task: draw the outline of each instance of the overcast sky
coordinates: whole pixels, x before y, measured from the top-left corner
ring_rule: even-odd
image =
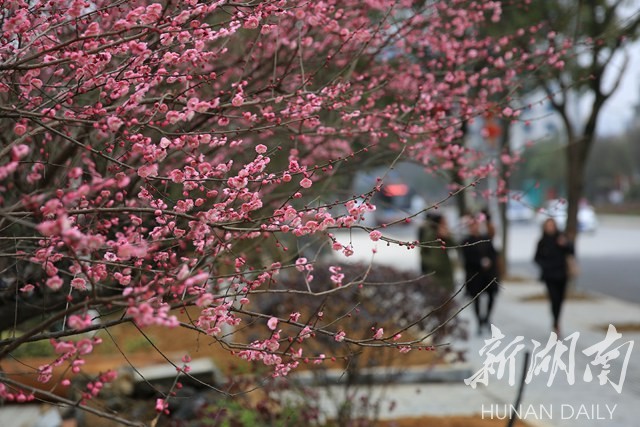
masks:
[[[634,117],[634,107],[640,103],[640,41],[636,41],[628,46],[626,50],[629,57],[629,61],[621,83],[618,89],[607,102],[604,107],[598,123],[598,134],[603,135],[619,134],[629,127]],[[640,0],[628,0],[627,7],[623,9],[623,15],[630,18],[640,13]],[[623,59],[622,55],[618,55],[614,60],[615,67],[611,67],[609,74],[605,77],[610,85],[616,77],[617,72],[623,63]]]
[[[629,57],[629,61],[622,79],[620,86],[607,102],[604,107],[598,123],[598,134],[604,135],[619,134],[629,127],[634,117],[634,108],[640,101],[640,42],[634,42],[627,50]],[[617,67],[612,67],[611,71],[617,72],[622,61],[621,58],[615,58]],[[615,77],[614,73],[609,73],[608,78],[610,84]]]

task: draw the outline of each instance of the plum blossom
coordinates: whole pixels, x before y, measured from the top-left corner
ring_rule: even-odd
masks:
[[[19,160],[27,156],[30,151],[30,147],[24,144],[18,144],[12,148],[12,159],[15,161]]]
[[[256,15],[252,15],[247,18],[246,18],[243,26],[247,29],[256,29],[259,25],[259,20],[257,16]]]
[[[244,102],[244,98],[242,94],[240,93],[239,93],[235,95],[232,100],[232,104],[234,107],[238,107],[242,106]]]
[[[146,244],[141,242],[140,244],[135,244],[125,243],[119,246],[117,250],[117,257],[122,260],[127,260],[133,258],[144,258],[147,254],[147,248]]]
[[[107,119],[107,125],[109,129],[113,132],[116,132],[124,123],[121,119],[117,117],[112,116]]]
[[[168,402],[164,399],[160,398],[157,398],[155,408],[156,412],[162,413],[166,411],[168,411],[169,406]]]
[[[300,186],[306,189],[310,188],[312,185],[312,181],[308,178],[304,177],[300,182]]]
[[[82,316],[74,315],[70,316],[67,321],[67,325],[71,328],[80,330],[85,328],[91,326],[92,320],[89,315],[86,314]]]
[[[268,320],[267,324],[268,328],[273,331],[274,330],[275,330],[278,324],[278,320],[276,317],[272,317]]]
[[[301,257],[297,259],[295,263],[296,267],[297,270],[301,272],[305,270],[307,263],[308,265],[308,261],[306,258],[302,257]]]
[[[48,288],[54,291],[60,290],[63,285],[63,279],[56,275],[47,279],[46,284]]]
[[[146,178],[152,176],[157,176],[158,174],[158,165],[156,164],[152,164],[150,165],[144,165],[138,168],[138,175],[143,178]]]
[[[337,286],[341,286],[343,280],[345,276],[341,271],[341,267],[335,266],[330,266],[328,270],[332,273],[330,277],[331,281]]]
[[[301,313],[297,312],[293,313],[291,313],[289,317],[292,322],[297,322],[299,319],[301,315]]]
[[[87,290],[86,281],[85,279],[81,278],[73,278],[71,282],[71,286],[75,289],[83,291]]]
[[[506,117],[510,117],[514,115],[514,111],[510,107],[506,107],[502,110],[502,114]]]
[[[14,132],[17,136],[21,136],[25,134],[26,132],[26,126],[20,123],[19,123],[14,126]]]

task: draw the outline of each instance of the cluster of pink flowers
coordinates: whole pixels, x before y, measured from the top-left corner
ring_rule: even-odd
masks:
[[[283,376],[299,365],[303,351],[281,350],[282,319],[250,311],[282,274],[303,272],[310,294],[319,286],[316,260],[306,253],[296,253],[307,239],[315,239],[346,256],[354,255],[354,245],[333,235],[336,230],[360,227],[364,216],[376,208],[369,201],[382,184],[378,182],[368,195],[344,195],[345,178],[361,165],[403,155],[424,166],[426,171],[456,170],[461,179],[477,179],[496,173],[495,166],[459,143],[465,125],[490,113],[507,120],[518,120],[519,108],[493,100],[506,99],[526,64],[548,58],[561,67],[564,50],[551,46],[525,58],[513,41],[524,34],[491,37],[482,28],[500,19],[502,2],[435,1],[419,6],[410,1],[362,0],[296,2],[285,0],[245,3],[183,1],[164,3],[93,1],[4,1],[0,51],[0,143],[0,218],[2,230],[11,230],[19,274],[14,280],[21,298],[43,298],[65,313],[70,334],[80,334],[92,325],[89,309],[122,310],[122,322],[173,329],[181,326],[175,310],[196,307],[190,326],[220,341],[247,319],[269,319],[260,339],[245,343],[238,356],[273,367],[275,375]],[[51,381],[54,368],[67,360],[76,374],[99,340],[83,338],[77,341],[53,341],[58,357],[38,370],[42,382]],[[320,327],[314,323],[299,325],[300,313],[288,319],[299,327],[298,342],[314,338]],[[330,266],[332,292],[344,291],[344,275],[338,266]],[[86,396],[96,396],[112,375],[107,373],[90,383]],[[323,331],[340,343],[350,331]],[[0,383],[0,395],[25,400],[27,395],[11,394]],[[368,229],[371,241],[381,240],[382,231]],[[167,412],[167,400],[159,399],[156,410]],[[10,344],[0,351],[0,359],[15,349]],[[377,341],[384,337],[382,327],[372,334]],[[503,153],[503,164],[517,159]]]

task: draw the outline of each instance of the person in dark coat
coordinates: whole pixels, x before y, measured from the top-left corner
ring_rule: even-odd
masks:
[[[466,293],[469,297],[473,298],[474,310],[478,324],[478,335],[482,333],[483,327],[490,331],[490,320],[495,298],[498,292],[499,286],[498,254],[493,245],[492,240],[495,234],[495,229],[487,212],[482,215],[469,218],[468,229],[468,234],[461,243],[461,249],[466,277],[465,281]],[[486,226],[486,230],[481,230],[483,221]],[[487,303],[482,311],[485,298]]]
[[[560,232],[554,219],[550,218],[543,223],[543,234],[537,245],[534,261],[539,266],[541,273],[541,279],[546,285],[550,302],[553,319],[553,329],[559,336],[559,323],[561,310],[565,296],[569,275],[567,261],[568,256],[574,256],[574,246],[564,233]]]
[[[422,245],[420,249],[421,263],[421,270],[423,274],[431,274],[432,281],[447,292],[452,293],[455,288],[453,266],[446,247],[452,245],[452,239],[449,230],[446,218],[440,214],[430,213],[427,217],[419,232],[419,240]]]

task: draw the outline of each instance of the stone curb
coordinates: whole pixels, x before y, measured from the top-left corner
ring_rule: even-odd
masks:
[[[292,373],[289,378],[299,384],[305,386],[311,386],[343,384],[349,381],[356,384],[402,384],[425,383],[450,383],[455,382],[462,383],[464,379],[470,377],[473,373],[471,366],[467,363],[455,363],[444,366],[432,366],[428,365],[396,368],[390,367],[381,367],[362,369],[356,378],[349,379],[347,374],[344,370],[334,369],[316,372],[305,371]]]

